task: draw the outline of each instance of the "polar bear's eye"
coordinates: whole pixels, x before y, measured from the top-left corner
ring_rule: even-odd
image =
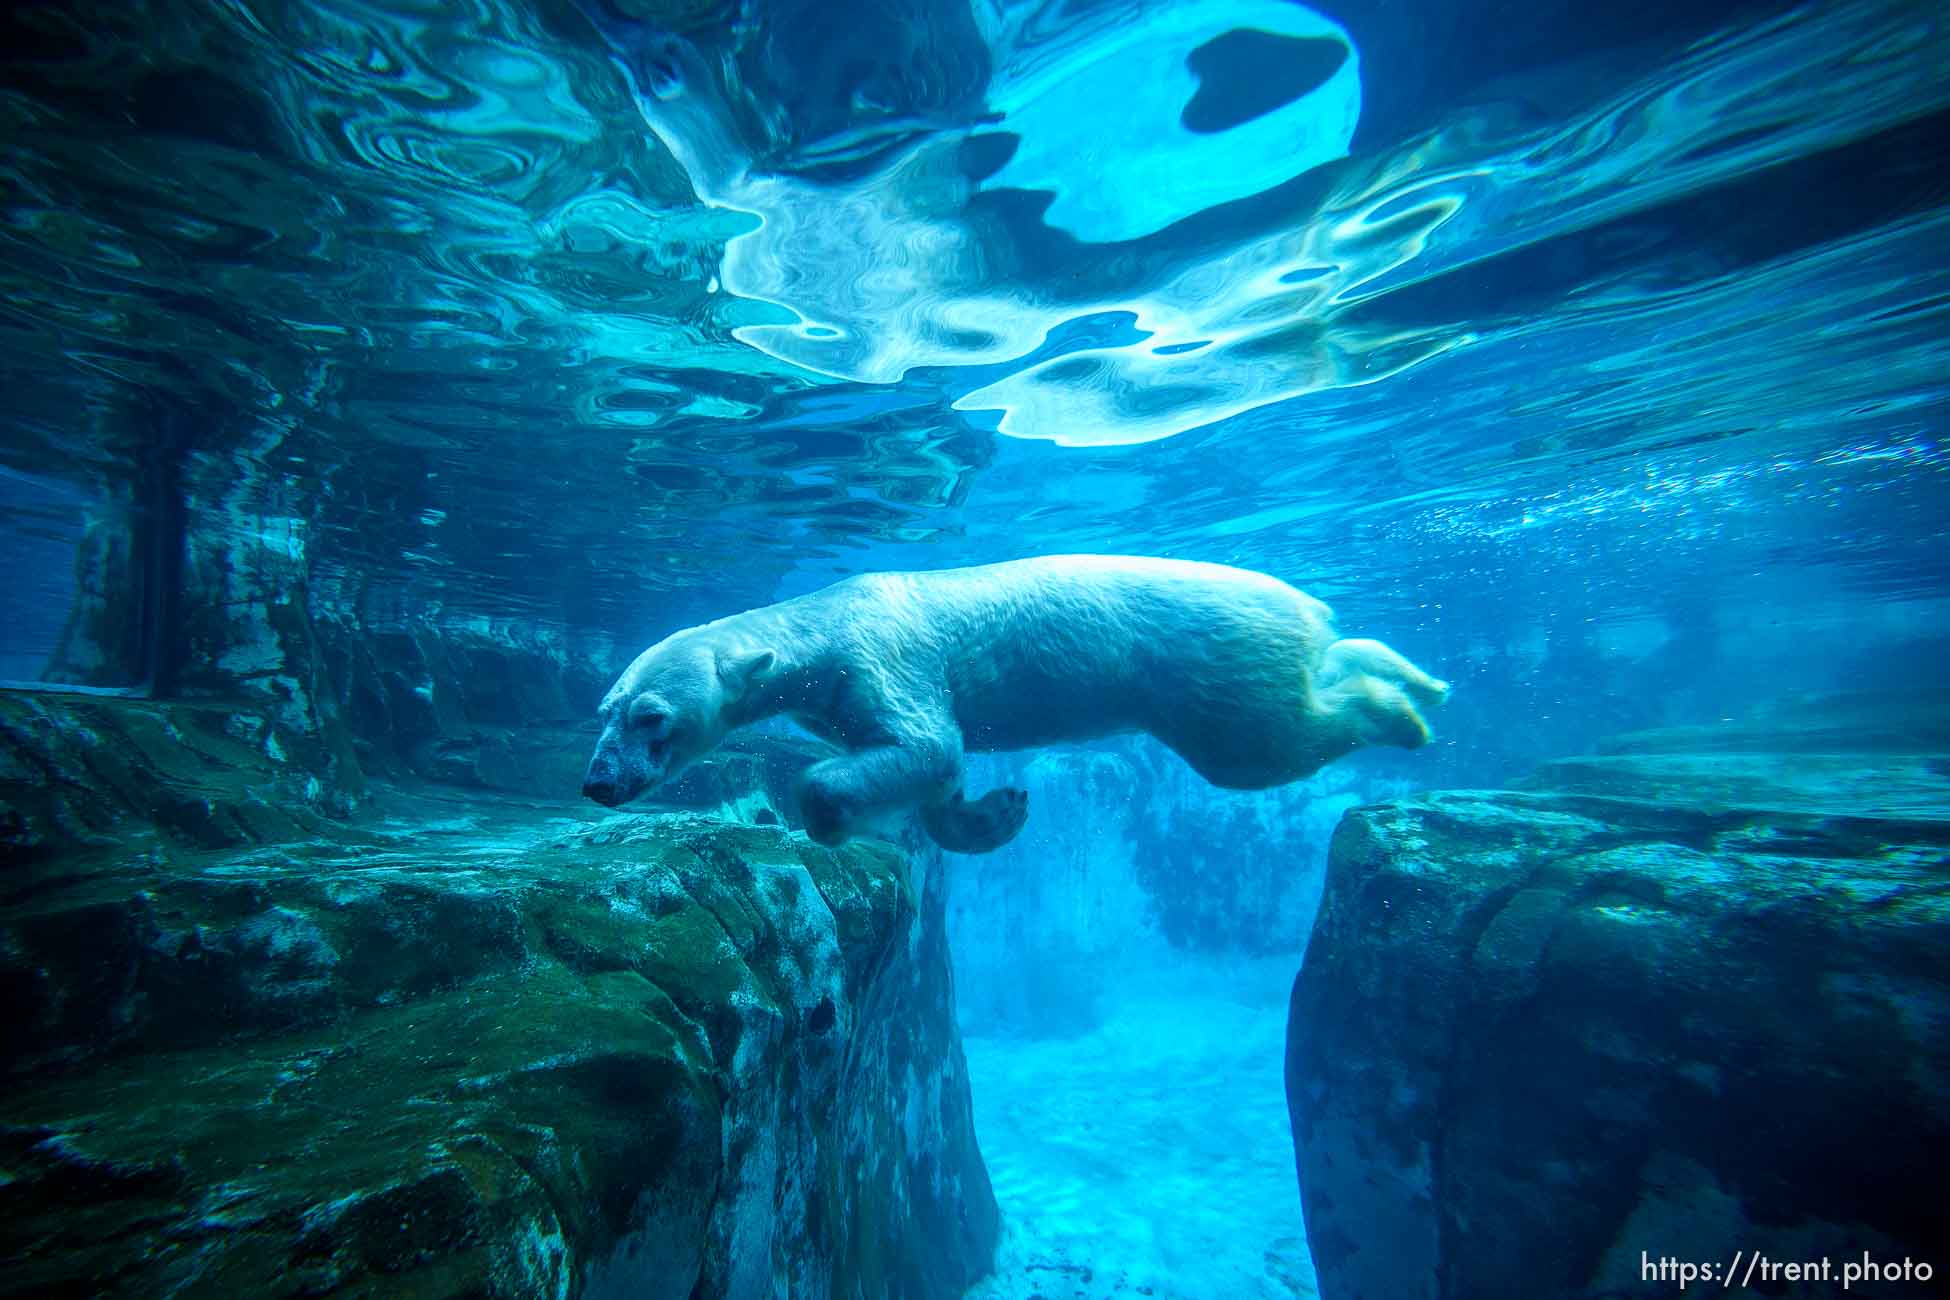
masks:
[[[667,713],[648,700],[641,697],[631,704],[628,714],[628,722],[631,727],[655,730],[661,730],[668,721]]]

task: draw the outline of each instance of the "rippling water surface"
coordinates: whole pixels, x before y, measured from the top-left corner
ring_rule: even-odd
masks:
[[[1498,3],[1095,3],[988,0],[266,3],[20,5],[5,16],[1,236],[6,528],[57,546],[54,502],[77,485],[118,501],[163,452],[230,477],[238,527],[282,526],[312,551],[320,599],[642,632],[872,566],[952,564],[1055,549],[1152,551],[1254,564],[1424,631],[1447,619],[1568,617],[1624,626],[1704,598],[1807,613],[1836,598],[1929,603],[1948,586],[1943,405],[1950,326],[1950,26],[1938,5],[1896,2],[1509,6]]]

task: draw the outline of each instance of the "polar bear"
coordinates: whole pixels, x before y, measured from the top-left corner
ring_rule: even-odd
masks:
[[[783,713],[845,751],[806,768],[797,791],[806,828],[816,842],[836,845],[890,813],[912,809],[942,848],[965,853],[989,852],[1014,838],[1027,816],[1027,793],[1004,787],[969,800],[961,789],[964,752],[1024,749],[1127,732],[1149,732],[1221,788],[1259,789],[1294,781],[1367,744],[1419,747],[1430,737],[1419,707],[1441,703],[1449,688],[1376,640],[1336,640],[1328,606],[1271,576],[1216,564],[1141,557],[1059,555],[961,569],[858,575],[817,592],[677,632],[644,651],[621,675],[600,705],[601,733],[582,788],[586,797],[613,808],[672,778],[737,728]]]

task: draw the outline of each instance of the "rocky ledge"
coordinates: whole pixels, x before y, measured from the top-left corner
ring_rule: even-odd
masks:
[[[1324,1300],[1624,1296],[1678,1283],[1656,1273],[1662,1258],[1724,1267],[1731,1259],[1927,1261],[1934,1278],[1852,1285],[1851,1296],[1944,1294],[1950,1259],[1942,1254],[1941,1195],[1950,1154],[1950,738],[1941,701],[1909,701],[1899,721],[1861,701],[1824,701],[1753,724],[1624,737],[1597,755],[1548,765],[1516,790],[1438,793],[1350,811],[1336,834],[1318,924],[1290,1006],[1287,1086],[1307,1225]],[[1839,1271],[1826,1284],[1710,1276],[1715,1294],[1838,1294]]]
[[[998,1216],[970,1123],[967,1080],[954,1020],[936,858],[911,861],[887,844],[825,850],[785,831],[678,814],[590,821],[565,806],[379,792],[356,821],[281,843],[205,850],[164,832],[127,845],[17,858],[0,880],[0,981],[8,1008],[0,1145],[0,1295],[559,1297],[956,1295],[989,1266]]]

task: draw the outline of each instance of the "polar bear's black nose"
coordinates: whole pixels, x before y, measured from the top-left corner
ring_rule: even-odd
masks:
[[[615,807],[621,802],[620,791],[616,783],[612,779],[592,775],[585,780],[582,791],[584,796],[607,807]]]

